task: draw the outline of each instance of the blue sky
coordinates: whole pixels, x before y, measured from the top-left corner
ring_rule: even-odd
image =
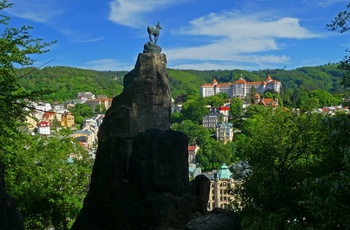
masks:
[[[12,17],[11,26],[18,27],[24,25],[33,26],[32,35],[48,41],[57,40],[58,42],[50,48],[50,52],[37,57],[36,67],[48,62],[50,66],[70,66],[79,68],[99,70],[133,70],[137,56],[143,51],[143,46],[148,40],[147,26],[153,26],[159,21],[163,28],[157,44],[162,47],[162,53],[167,54],[167,68],[207,70],[230,70],[235,69],[252,70],[281,68],[292,69],[303,66],[312,66],[338,62],[344,57],[346,48],[350,47],[349,40],[350,33],[341,34],[327,31],[326,26],[340,11],[344,11],[348,2],[343,0],[246,0],[242,1],[226,0],[8,0],[15,5],[4,12]]]

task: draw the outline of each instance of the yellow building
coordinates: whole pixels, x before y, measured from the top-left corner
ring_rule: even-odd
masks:
[[[61,126],[64,127],[72,127],[74,124],[74,116],[73,114],[69,112],[66,112],[62,114],[61,119]]]
[[[232,179],[232,174],[228,167],[225,163],[221,166],[221,167],[218,173],[214,173],[209,175],[210,176],[207,175],[211,181],[211,183],[208,203],[207,206],[208,211],[212,210],[215,208],[223,208],[227,207],[230,203],[230,202],[234,200],[234,196],[233,195],[229,193],[229,187],[233,188],[237,182]]]

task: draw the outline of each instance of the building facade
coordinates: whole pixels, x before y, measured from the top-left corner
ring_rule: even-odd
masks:
[[[188,163],[196,164],[197,163],[196,160],[196,156],[199,151],[199,146],[195,145],[188,145]]]
[[[45,135],[50,135],[50,123],[46,121],[42,121],[44,120],[41,121],[37,123],[37,128],[38,128],[37,130],[38,134]]]
[[[230,202],[234,200],[234,196],[229,192],[229,187],[233,188],[234,187],[236,183],[232,178],[232,174],[227,165],[224,163],[221,167],[218,173],[214,173],[210,176],[206,175],[211,181],[209,197],[207,208],[208,211],[212,210],[215,208],[223,208],[227,207],[230,203]]]
[[[64,112],[61,116],[61,126],[66,127],[73,127],[74,125],[74,115],[72,113],[68,112]]]
[[[219,123],[222,118],[223,120],[223,116],[220,112],[216,111],[212,111],[207,115],[202,118],[202,124],[204,128],[210,129],[214,129],[216,128],[218,123]]]
[[[221,122],[223,123],[219,123],[216,128],[216,133],[217,141],[220,141],[226,144],[228,142],[233,140],[233,124],[229,123]]]
[[[215,79],[210,83],[201,85],[201,89],[200,91],[202,97],[206,97],[215,95],[219,93],[227,93],[230,98],[236,97],[243,98],[250,93],[253,86],[257,91],[258,93],[262,94],[268,90],[273,90],[280,93],[282,87],[282,83],[280,81],[274,80],[269,76],[268,76],[265,81],[253,82],[249,82],[241,77],[233,83],[223,83],[219,84]]]

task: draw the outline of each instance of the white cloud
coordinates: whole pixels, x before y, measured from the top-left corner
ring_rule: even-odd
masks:
[[[170,7],[175,4],[179,4],[183,2],[189,0],[112,0],[109,4],[110,8],[110,12],[109,19],[114,22],[122,25],[137,28],[144,25],[144,19],[143,15],[150,12],[162,9],[160,8]]]
[[[163,49],[170,61],[186,60],[187,61],[193,60],[206,61],[238,62],[263,63],[267,64],[276,63],[287,63],[290,58],[286,55],[267,55],[261,53],[281,50],[285,46],[287,46],[295,40],[316,38],[320,38],[320,35],[307,30],[300,25],[299,19],[288,17],[271,19],[263,15],[254,15],[246,16],[231,12],[224,14],[213,14],[192,20],[188,28],[182,28],[178,35],[193,35],[201,37],[201,42],[196,46],[175,48],[171,49]]]
[[[12,15],[21,18],[38,22],[44,23],[49,21],[53,18],[63,13],[64,11],[65,10],[57,6],[59,1],[55,0],[48,0],[44,1],[40,0],[13,0],[10,2],[15,4],[11,7],[12,8],[7,9],[7,12]]]
[[[90,43],[97,42],[101,41],[105,39],[104,37],[99,37],[95,38],[92,38],[84,40],[78,41],[80,43]]]
[[[345,10],[346,5],[348,2],[348,0],[304,0],[307,2],[311,4],[317,5],[317,6],[325,8],[326,7],[330,7],[332,5],[340,3],[347,3],[343,5]]]
[[[109,70],[113,71],[128,70],[126,71],[133,69],[134,66],[131,66],[130,63],[123,63],[115,59],[102,59],[98,60],[95,60],[87,62],[84,65],[78,68],[89,69],[91,69],[101,71],[109,71]]]

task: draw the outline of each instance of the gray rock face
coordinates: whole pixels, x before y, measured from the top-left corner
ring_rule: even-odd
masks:
[[[170,117],[171,95],[166,68],[166,58],[164,54],[156,53],[145,53],[139,55],[135,68],[124,77],[124,89],[121,94],[113,99],[112,105],[107,112],[98,133],[99,143],[93,170],[89,191],[84,201],[83,207],[72,228],[73,230],[154,229],[183,229],[192,217],[205,215],[209,196],[210,180],[204,176],[198,176],[190,184],[188,173],[188,137],[182,133],[170,130]]]
[[[0,164],[0,229],[22,230],[23,229],[24,230],[24,226],[22,217],[20,213],[18,211],[14,199],[5,192],[4,171],[4,165],[1,161]]]
[[[127,138],[135,137],[139,133],[151,129],[170,130],[171,92],[168,83],[168,77],[166,67],[166,56],[163,54],[156,54],[148,53],[146,54],[139,54],[135,68],[124,77],[124,89],[122,93],[113,99],[112,105],[106,113],[104,120],[99,130],[98,136],[100,140],[117,135]]]
[[[84,201],[84,205],[72,229],[149,229],[182,229],[189,220],[194,212],[203,212],[203,203],[198,210],[198,203],[204,198],[198,199],[195,194],[199,191],[190,192],[188,174],[188,137],[182,133],[170,131],[170,116],[171,96],[166,67],[166,55],[158,53],[145,53],[139,55],[135,68],[124,77],[124,89],[122,93],[113,99],[112,105],[107,112],[98,133],[99,143],[92,175],[89,191]],[[205,187],[209,189],[210,182],[208,178]],[[206,206],[208,199],[204,200]]]
[[[234,213],[234,212],[218,208],[213,210],[209,213],[207,215],[198,217],[190,220],[187,225],[186,224],[185,230],[242,230],[241,226]]]

